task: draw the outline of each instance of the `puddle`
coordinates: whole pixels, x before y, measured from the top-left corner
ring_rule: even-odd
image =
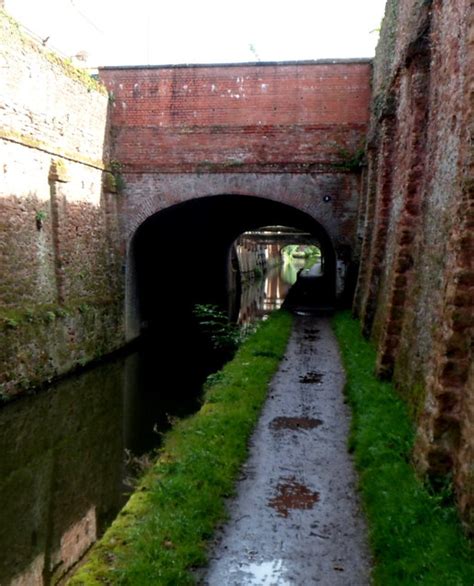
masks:
[[[312,509],[315,503],[319,501],[319,493],[311,491],[304,485],[296,481],[295,477],[289,477],[282,480],[276,487],[277,495],[267,503],[276,510],[279,516],[288,517],[289,510],[294,509],[307,510]]]
[[[309,329],[305,328],[304,331],[304,340],[311,341],[315,341],[319,339],[319,335],[318,335],[320,330],[315,328]]]
[[[283,560],[279,559],[269,561],[257,562],[245,564],[239,564],[239,568],[231,571],[233,573],[240,573],[244,574],[243,579],[240,583],[251,586],[291,586],[291,583],[284,578],[283,575],[286,571]]]
[[[271,428],[276,430],[287,429],[295,430],[302,429],[312,429],[322,424],[322,420],[313,418],[301,417],[283,417],[278,417],[272,420],[269,425]]]
[[[311,384],[320,383],[322,382],[323,374],[317,371],[310,371],[304,375],[299,376],[299,382],[305,384]]]

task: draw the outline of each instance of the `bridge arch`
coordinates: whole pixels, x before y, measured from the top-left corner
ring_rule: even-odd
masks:
[[[129,339],[137,336],[144,327],[152,327],[178,312],[190,310],[194,303],[210,303],[225,304],[227,292],[227,274],[231,247],[236,238],[246,231],[253,230],[265,225],[283,225],[309,232],[319,244],[325,260],[324,288],[329,296],[336,297],[336,256],[335,247],[329,232],[324,225],[307,212],[282,202],[263,197],[227,193],[196,198],[160,209],[142,221],[130,239],[127,257],[127,335]]]

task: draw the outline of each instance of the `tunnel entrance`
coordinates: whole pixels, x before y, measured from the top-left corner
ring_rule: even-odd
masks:
[[[162,328],[186,315],[190,315],[195,304],[209,303],[226,308],[229,285],[229,272],[233,244],[241,234],[266,226],[287,226],[308,234],[319,244],[324,263],[324,275],[321,282],[321,289],[327,302],[334,302],[336,293],[336,259],[334,249],[325,229],[309,215],[285,204],[253,196],[222,195],[200,198],[166,208],[146,220],[138,229],[133,239],[129,256],[128,295],[129,337],[143,332]]]
[[[251,329],[255,319],[260,319],[272,311],[281,308],[291,290],[300,288],[307,289],[307,285],[314,280],[319,283],[324,281],[324,258],[321,253],[320,244],[311,233],[296,229],[292,227],[277,225],[279,226],[264,226],[257,229],[244,232],[236,241],[231,252],[230,285],[236,295],[229,295],[229,300],[236,303],[235,310],[228,315],[241,326],[248,325]],[[320,297],[325,292],[317,289],[311,299],[315,305],[321,302]]]

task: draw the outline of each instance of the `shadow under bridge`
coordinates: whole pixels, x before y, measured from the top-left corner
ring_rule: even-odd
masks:
[[[168,207],[148,218],[138,229],[133,238],[129,255],[128,304],[129,323],[135,324],[136,334],[145,329],[161,328],[171,321],[176,322],[180,316],[189,315],[195,303],[212,303],[224,308],[228,305],[229,276],[233,243],[241,234],[266,226],[285,226],[304,233],[305,239],[317,241],[324,261],[324,275],[321,281],[321,289],[327,302],[334,302],[336,293],[336,257],[332,243],[324,227],[308,214],[288,205],[259,197],[236,195],[220,195],[199,198]]]

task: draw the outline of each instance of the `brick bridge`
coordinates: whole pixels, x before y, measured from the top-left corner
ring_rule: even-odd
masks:
[[[364,145],[369,115],[371,63],[367,60],[248,64],[102,68],[99,73],[111,96],[112,158],[120,163],[126,186],[123,222],[129,257],[129,299],[140,274],[149,273],[151,250],[171,248],[176,252],[199,248],[208,250],[212,274],[226,262],[230,243],[244,231],[273,223],[309,230],[321,244],[328,262],[329,287],[333,285],[337,255],[346,261],[358,259],[357,211],[361,177],[360,154]],[[210,283],[209,291],[217,288],[210,272],[204,278],[187,274],[186,279]],[[151,277],[139,288],[155,299],[157,285],[150,282]],[[179,280],[181,275],[172,270],[172,280]],[[133,274],[138,267],[138,278]]]

